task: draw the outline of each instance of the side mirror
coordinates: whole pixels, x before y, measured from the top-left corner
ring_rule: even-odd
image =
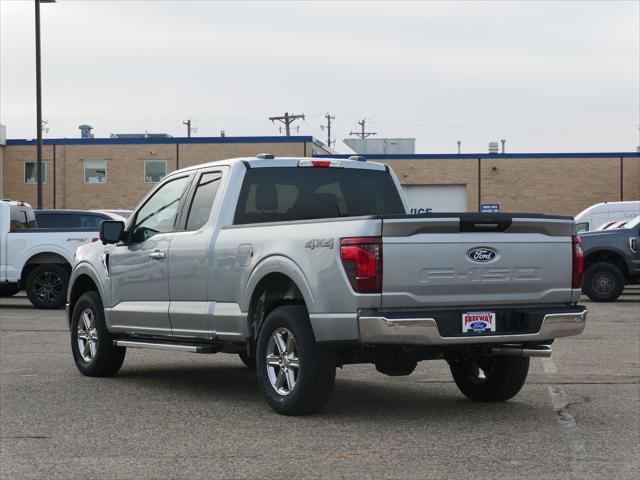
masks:
[[[106,220],[101,222],[99,230],[99,235],[100,241],[104,244],[114,244],[120,241],[121,238],[124,231],[124,222],[120,221],[110,220]]]

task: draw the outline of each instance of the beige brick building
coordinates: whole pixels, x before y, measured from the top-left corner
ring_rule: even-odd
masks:
[[[393,168],[412,201],[412,191],[423,190],[438,204],[432,210],[456,210],[479,211],[481,204],[497,204],[502,212],[531,212],[574,215],[592,204],[604,201],[640,200],[640,154],[636,152],[616,153],[572,153],[558,154],[368,155],[369,160],[382,162]],[[104,209],[131,209],[159,178],[176,169],[220,159],[249,156],[267,152],[279,156],[328,156],[334,158],[345,158],[349,155],[332,155],[324,144],[309,136],[287,137],[242,137],[47,139],[42,153],[45,161],[44,206],[49,208]],[[36,204],[35,163],[35,145],[33,141],[7,139],[6,146],[0,148],[0,178],[2,182],[1,196]]]
[[[144,138],[46,139],[43,148],[44,173],[43,204],[44,208],[91,209],[132,209],[161,177],[180,168],[228,158],[252,156],[265,152],[280,156],[307,156],[325,154],[330,151],[320,142],[308,136],[289,137],[242,137]],[[35,161],[36,153],[34,141],[8,140],[3,149],[2,176],[3,180],[2,197],[24,201],[36,205]]]

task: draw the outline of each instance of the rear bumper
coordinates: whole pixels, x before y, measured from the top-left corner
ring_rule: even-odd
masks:
[[[553,313],[544,313],[538,331],[525,333],[509,333],[499,332],[491,334],[445,336],[441,335],[436,316],[425,318],[400,318],[396,316],[392,318],[382,315],[371,315],[371,311],[365,312],[358,317],[359,337],[360,342],[370,344],[430,345],[435,346],[509,343],[539,342],[567,336],[578,335],[585,329],[587,310],[583,305],[570,308],[562,309],[553,309]],[[428,312],[432,314],[439,312]]]

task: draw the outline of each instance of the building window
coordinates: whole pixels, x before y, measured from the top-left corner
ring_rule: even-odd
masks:
[[[24,183],[29,184],[37,184],[37,161],[24,161]],[[43,183],[46,183],[46,161],[42,161],[42,179]]]
[[[102,184],[106,183],[107,179],[107,165],[106,160],[85,160],[84,162],[85,184]]]
[[[144,160],[144,183],[157,183],[165,177],[167,173],[167,160]]]

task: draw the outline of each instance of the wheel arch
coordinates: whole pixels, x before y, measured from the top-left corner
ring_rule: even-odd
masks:
[[[67,299],[68,303],[68,322],[70,322],[73,311],[78,300],[83,294],[89,291],[96,291],[104,304],[105,298],[101,284],[92,268],[85,263],[81,263],[74,268],[70,279]]]
[[[22,286],[24,287],[27,278],[33,269],[39,265],[48,264],[61,264],[70,274],[72,267],[68,260],[61,254],[54,252],[47,251],[34,254],[24,263],[20,277]]]
[[[622,254],[614,250],[608,249],[599,249],[601,250],[591,251],[586,254],[584,260],[584,271],[586,272],[589,267],[594,264],[600,262],[607,262],[616,265],[621,271],[626,278],[629,273],[627,264]]]
[[[285,305],[301,305],[308,309],[308,303],[303,292],[295,281],[286,274],[274,271],[268,273],[261,277],[252,290],[247,310],[248,312],[247,316],[248,328],[251,340],[255,342],[261,327],[268,314],[276,308]]]

